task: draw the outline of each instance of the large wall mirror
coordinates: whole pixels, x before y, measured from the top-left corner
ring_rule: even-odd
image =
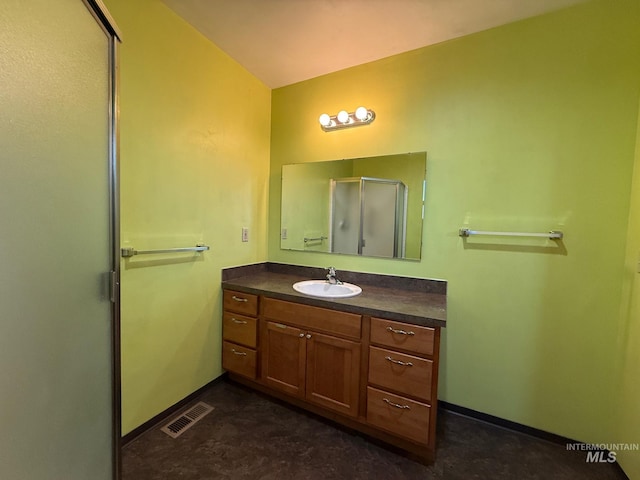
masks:
[[[421,255],[422,231],[426,182],[426,152],[382,156],[321,162],[283,165],[282,173],[281,248],[288,250],[309,251],[419,260]]]

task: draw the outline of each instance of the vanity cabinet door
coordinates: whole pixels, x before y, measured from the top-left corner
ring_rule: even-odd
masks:
[[[258,296],[251,294],[229,290],[225,290],[223,294],[223,309],[226,311],[238,313],[252,316],[256,316],[258,312]]]
[[[260,327],[261,338],[262,380],[270,387],[298,397],[304,398],[305,388],[306,338],[301,329],[282,324],[263,320]]]
[[[255,349],[257,345],[257,319],[225,311],[223,314],[223,340],[246,346]]]
[[[355,342],[313,332],[306,332],[307,348],[307,363],[306,396],[307,400],[343,414],[356,417],[358,412],[360,361],[360,343]]]
[[[251,379],[256,379],[256,350],[247,348],[223,340],[222,365],[224,369],[238,374]]]
[[[223,294],[223,340],[222,365],[224,369],[251,379],[256,379],[258,374],[257,367],[257,320],[258,296],[233,291],[225,290]]]
[[[371,346],[369,352],[369,368],[368,383],[415,397],[419,400],[431,402],[431,397],[433,362],[428,359]]]
[[[367,387],[367,423],[392,433],[422,444],[428,444],[430,436],[430,422],[432,407],[426,404],[370,387]]]
[[[372,317],[370,337],[372,343],[397,349],[404,350],[421,355],[433,357],[434,349],[436,332],[435,328],[407,324],[405,323]]]

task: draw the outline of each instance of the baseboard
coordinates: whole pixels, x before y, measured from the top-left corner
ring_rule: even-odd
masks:
[[[573,439],[528,426],[464,407],[439,400],[437,406],[441,409],[502,428],[548,441],[552,443],[564,446],[568,444],[580,444],[584,443]],[[629,480],[629,478],[617,461],[613,465],[617,470],[621,480]]]
[[[125,435],[121,437],[120,446],[123,447],[130,443],[141,435],[157,426],[158,424],[162,423],[177,412],[185,407],[203,394],[207,390],[214,385],[223,381],[227,376],[226,372],[200,388],[166,409]]]
[[[515,422],[464,407],[439,400],[438,403],[439,408],[496,426],[521,433],[557,444],[562,445],[569,443],[580,443],[575,440],[562,436],[531,427]]]

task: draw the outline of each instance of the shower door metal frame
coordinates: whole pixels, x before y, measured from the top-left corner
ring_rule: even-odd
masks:
[[[121,343],[120,280],[120,238],[119,167],[119,45],[122,41],[122,34],[102,0],[81,0],[95,18],[98,24],[109,38],[109,130],[108,134],[109,208],[110,264],[109,283],[111,307],[112,397],[112,464],[114,480],[120,480],[122,474],[121,463],[121,370],[120,353]]]

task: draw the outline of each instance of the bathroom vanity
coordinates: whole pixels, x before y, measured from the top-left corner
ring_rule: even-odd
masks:
[[[313,297],[296,292],[291,285],[301,280],[325,277],[324,269],[268,263],[223,269],[223,366],[233,380],[335,421],[400,448],[427,462],[434,460],[440,330],[446,323],[446,282],[442,281],[338,271],[338,279],[362,286],[362,293],[355,297],[335,299]]]

